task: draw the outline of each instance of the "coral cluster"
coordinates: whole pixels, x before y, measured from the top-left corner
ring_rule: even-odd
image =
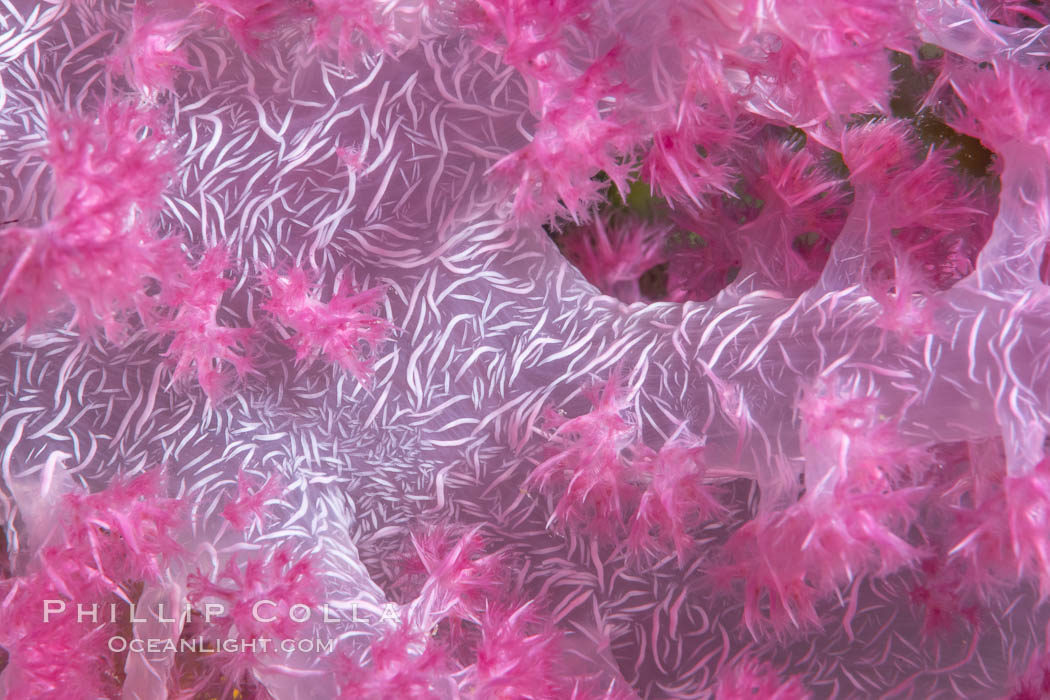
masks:
[[[7,697],[538,698],[912,696],[1046,697],[1050,578],[1050,251],[1050,81],[1046,3],[1030,0],[338,0],[13,0],[0,6],[0,402],[0,508],[5,534],[0,583],[0,693]]]

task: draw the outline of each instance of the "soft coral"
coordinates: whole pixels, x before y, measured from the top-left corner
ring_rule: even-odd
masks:
[[[797,630],[821,626],[816,604],[841,587],[867,575],[883,576],[916,562],[923,550],[907,541],[908,530],[918,517],[917,504],[925,489],[903,485],[910,478],[915,478],[926,465],[926,451],[910,449],[900,437],[897,424],[881,414],[878,400],[850,388],[850,381],[840,378],[818,382],[804,393],[797,405],[802,418],[801,440],[806,461],[804,495],[782,512],[763,512],[734,533],[725,546],[723,563],[714,570],[716,580],[745,582],[744,622],[755,637],[770,628],[779,637]]]
[[[261,522],[266,510],[266,501],[279,496],[282,490],[282,485],[279,479],[272,475],[260,483],[253,491],[243,470],[238,475],[236,496],[228,501],[221,514],[234,528],[244,531],[254,522]]]
[[[176,69],[190,69],[185,48],[181,46],[181,34],[185,31],[187,23],[184,18],[173,17],[167,18],[141,4],[135,4],[130,30],[122,43],[108,59],[109,69],[114,72],[122,74],[133,87],[146,92],[172,90]]]
[[[647,271],[665,262],[664,247],[669,227],[650,223],[643,220],[598,216],[590,223],[569,227],[558,240],[568,259],[573,262],[583,275],[603,293],[611,295],[627,303],[642,301],[646,298],[641,288],[640,281]]]
[[[715,700],[746,700],[756,698],[767,700],[806,700],[812,696],[803,687],[798,677],[793,677],[783,682],[770,664],[761,662],[753,658],[740,659],[734,666],[725,669],[720,673],[715,690]]]
[[[226,251],[220,248],[212,248],[206,252],[196,268],[183,267],[180,279],[165,291],[167,304],[174,311],[169,317],[157,323],[157,330],[173,335],[165,356],[174,362],[173,381],[181,381],[195,368],[198,381],[208,398],[213,401],[221,396],[227,382],[222,364],[229,363],[241,377],[251,370],[251,361],[248,352],[253,330],[249,328],[236,328],[219,325],[217,316],[224,294],[233,282],[223,277],[229,263]]]
[[[430,636],[412,629],[407,623],[401,622],[394,628],[386,632],[373,641],[370,646],[371,665],[363,667],[352,659],[344,657],[338,662],[339,689],[339,700],[434,700],[441,697],[435,690],[435,683],[448,664],[445,650]]]
[[[326,302],[321,301],[317,292],[304,271],[295,267],[282,274],[268,267],[261,271],[262,282],[270,297],[263,308],[271,313],[279,323],[292,329],[295,333],[288,342],[296,351],[298,360],[311,359],[320,355],[346,369],[363,384],[369,384],[374,373],[373,364],[378,348],[387,340],[394,327],[391,323],[375,314],[387,291],[380,285],[353,294],[347,284]]]
[[[174,537],[182,519],[182,502],[167,497],[163,472],[154,470],[129,479],[118,479],[106,490],[89,494],[77,490],[63,497],[63,505],[46,540],[42,542],[25,575],[0,582],[0,643],[10,654],[11,664],[0,679],[0,691],[12,698],[68,699],[87,700],[112,696],[119,658],[106,643],[121,630],[111,619],[119,600],[132,601],[139,585],[164,580],[169,565],[182,553]]]
[[[25,314],[30,325],[70,304],[74,310],[74,325],[89,332],[101,325],[109,336],[120,339],[124,333],[124,315],[137,310],[145,317],[151,316],[156,302],[146,291],[148,281],[168,281],[182,256],[174,239],[158,239],[151,218],[160,209],[162,193],[176,165],[166,132],[161,126],[158,111],[112,100],[103,105],[95,118],[53,110],[48,119],[49,144],[45,158],[53,173],[53,192],[45,223],[38,228],[12,227],[0,231],[0,271],[3,277],[0,306],[5,314]]]
[[[630,525],[628,547],[635,554],[673,550],[676,554],[680,565],[684,564],[686,556],[693,546],[689,530],[704,522],[724,515],[727,509],[719,502],[717,490],[704,483],[706,468],[703,458],[703,448],[694,440],[681,436],[669,441],[657,451],[641,446],[635,448],[634,470],[648,481]]]
[[[518,185],[513,200],[514,214],[522,220],[545,222],[563,214],[577,223],[590,218],[592,206],[601,201],[609,183],[596,179],[601,172],[622,192],[626,191],[633,147],[638,138],[636,127],[610,107],[624,91],[624,86],[615,78],[616,54],[610,51],[580,74],[560,77],[542,85],[538,91],[542,103],[534,134],[529,144],[499,161],[492,168],[493,172]]]
[[[270,640],[257,646],[234,646],[232,651],[226,648],[210,660],[211,671],[227,677],[229,687],[243,679],[247,673],[265,663],[276,649],[277,639],[294,640],[311,617],[317,615],[315,608],[320,604],[321,584],[315,560],[309,556],[297,556],[288,548],[282,547],[273,551],[266,557],[249,558],[245,561],[235,555],[227,560],[225,567],[209,576],[200,571],[189,575],[187,583],[187,600],[203,607],[205,616],[202,634],[217,645],[230,638],[245,641]],[[208,604],[218,606],[219,614],[215,616]],[[297,610],[307,610],[305,615]]]
[[[550,439],[551,456],[539,464],[528,478],[528,483],[542,488],[565,487],[555,509],[555,516],[565,525],[582,527],[601,535],[612,536],[623,522],[626,510],[637,489],[631,484],[631,473],[625,450],[634,440],[636,429],[624,416],[623,412],[627,405],[618,377],[612,376],[604,386],[591,389],[592,411],[575,418],[566,419],[552,411],[548,414],[548,421],[555,427]]]
[[[563,669],[559,668],[560,650],[560,635],[549,622],[542,622],[533,602],[512,609],[502,609],[496,606],[486,610],[481,619],[481,638],[477,651],[477,660],[473,670],[473,686],[478,698],[566,698],[572,695],[573,683]]]
[[[161,578],[165,561],[182,551],[173,535],[182,521],[182,505],[179,500],[166,497],[164,476],[162,470],[156,469],[130,479],[117,479],[105,491],[89,494],[75,492],[66,497],[69,516],[65,531],[69,548],[89,553],[99,575],[112,581],[138,580],[155,581]]]

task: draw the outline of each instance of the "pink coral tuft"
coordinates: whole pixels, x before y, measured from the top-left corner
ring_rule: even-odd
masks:
[[[107,648],[106,641],[120,629],[114,624],[89,625],[79,623],[74,615],[68,613],[51,616],[44,622],[41,613],[50,602],[53,610],[57,600],[72,606],[73,601],[65,602],[63,593],[49,583],[46,573],[38,572],[20,580],[0,582],[0,592],[5,593],[0,609],[0,643],[7,652],[10,665],[5,671],[0,689],[7,697],[40,700],[94,700],[100,697],[113,697],[118,690],[113,682],[117,669],[116,660]],[[87,609],[106,601],[78,593],[76,602]]]
[[[924,639],[936,641],[957,639],[961,624],[975,629],[979,622],[980,607],[968,593],[964,570],[949,560],[930,556],[922,562],[919,570],[921,577],[919,582],[910,592],[911,601],[923,610],[923,623],[922,634]]]
[[[481,620],[482,637],[477,650],[477,659],[474,669],[474,690],[478,697],[509,698],[568,698],[572,693],[573,685],[564,670],[559,668],[560,636],[551,625],[540,620],[534,609],[534,604],[530,602],[511,610],[492,608],[486,611]]]
[[[173,535],[182,522],[180,501],[166,497],[162,470],[153,470],[131,479],[119,479],[105,491],[89,494],[75,492],[67,496],[56,524],[24,576],[0,582],[0,643],[10,655],[11,665],[4,674],[1,688],[10,697],[56,700],[73,698],[86,700],[113,695],[118,659],[106,643],[127,619],[112,617],[117,607],[124,611],[137,585],[162,580],[168,564],[181,550]]]
[[[793,677],[783,682],[772,666],[752,658],[744,658],[720,674],[715,689],[714,700],[750,700],[756,698],[767,700],[807,700],[813,696],[804,689],[799,678]]]
[[[704,483],[706,467],[703,460],[703,448],[688,438],[680,437],[666,443],[658,452],[642,447],[634,448],[638,453],[634,461],[634,469],[648,481],[630,525],[628,548],[636,555],[652,552],[675,551],[680,565],[684,564],[686,556],[692,549],[693,541],[689,530],[704,522],[726,515],[727,511],[717,498],[717,490]]]
[[[626,405],[618,380],[614,375],[603,386],[591,389],[592,412],[568,420],[551,412],[548,419],[555,428],[550,439],[550,450],[553,454],[537,466],[526,482],[542,489],[557,489],[561,492],[554,515],[564,525],[582,527],[601,536],[612,536],[622,524],[631,499],[637,490],[630,482],[631,474],[624,450],[634,441],[635,429],[622,415]]]
[[[143,4],[136,4],[132,17],[131,27],[123,42],[109,58],[110,67],[114,72],[122,73],[131,85],[141,91],[172,91],[176,69],[190,69],[185,48],[179,45],[187,22],[183,19],[162,20],[158,14],[151,14]]]
[[[237,495],[227,503],[222,512],[222,516],[235,528],[244,532],[253,523],[262,521],[268,500],[278,497],[282,491],[281,480],[271,475],[253,490],[243,470],[238,474]]]
[[[316,44],[323,47],[334,46],[341,62],[350,65],[357,57],[362,48],[367,46],[383,49],[388,44],[390,29],[383,23],[380,5],[372,0],[313,0],[311,9],[314,23],[314,37]]]
[[[590,208],[599,202],[606,186],[594,178],[601,172],[624,192],[633,148],[639,138],[630,124],[613,110],[617,97],[624,93],[624,86],[615,76],[619,58],[615,48],[585,66],[576,66],[569,56],[580,29],[587,25],[590,0],[478,0],[465,5],[460,15],[465,25],[474,31],[481,46],[502,56],[503,60],[523,75],[529,84],[531,108],[538,120],[529,144],[496,163],[491,170],[515,187],[513,212],[521,220],[544,222],[563,214],[578,223],[590,217]]]
[[[0,230],[0,307],[6,315],[24,313],[30,325],[70,304],[75,311],[73,325],[89,332],[101,325],[110,337],[123,338],[125,314],[135,311],[148,318],[156,305],[145,289],[148,280],[166,282],[171,276],[172,262],[181,259],[175,239],[158,240],[150,222],[160,207],[162,193],[174,168],[174,160],[157,112],[120,102],[107,102],[95,118],[53,111],[48,121],[49,143],[46,159],[53,173],[53,192],[45,223],[38,228],[12,227]]]
[[[535,601],[520,603],[510,585],[509,572],[502,555],[484,553],[485,544],[478,527],[460,534],[448,526],[437,526],[416,534],[412,540],[427,577],[419,597],[406,610],[406,619],[371,645],[371,663],[366,669],[347,659],[341,698],[362,697],[378,700],[390,698],[435,698],[437,673],[449,674],[455,664],[461,667],[453,675],[461,692],[480,698],[576,698],[576,682],[561,664],[562,652],[559,632],[539,615]],[[436,631],[429,636],[416,631],[407,620]]]
[[[242,50],[249,55],[257,55],[264,41],[272,36],[284,22],[304,12],[288,0],[201,0],[200,9],[217,24],[224,27]]]
[[[736,144],[744,132],[732,117],[697,109],[688,110],[689,119],[683,124],[658,130],[653,137],[653,142],[641,161],[641,177],[651,186],[654,193],[666,197],[671,203],[691,201],[699,207],[701,195],[721,193],[731,194],[733,182],[737,173],[733,163],[728,157],[729,147]]]
[[[65,530],[69,548],[90,553],[98,576],[113,582],[130,580],[141,581],[156,581],[160,579],[165,560],[180,552],[181,548],[173,536],[182,521],[180,502],[164,495],[165,482],[162,470],[155,469],[129,480],[117,480],[104,491],[90,494],[72,493],[66,498],[70,521]]]
[[[1050,457],[1046,457],[1027,474],[1007,477],[1004,489],[1012,551],[1017,563],[1018,576],[1029,576],[1038,582],[1042,598],[1050,597],[1050,540],[1046,537],[1050,529]]]
[[[486,606],[488,601],[501,598],[506,586],[505,563],[500,555],[485,552],[485,541],[478,527],[459,534],[447,527],[434,527],[412,537],[412,543],[428,577],[423,593],[431,602],[432,614],[452,614],[463,617],[471,617]]]
[[[270,296],[263,308],[273,314],[277,321],[296,332],[288,342],[296,351],[298,360],[306,360],[321,355],[344,368],[363,384],[370,384],[374,372],[373,365],[379,346],[387,340],[394,327],[391,323],[375,314],[387,290],[380,285],[352,295],[347,285],[327,302],[321,302],[305,271],[295,268],[283,274],[267,267],[261,272],[262,282]]]
[[[845,184],[821,163],[821,153],[817,148],[796,142],[770,139],[757,149],[756,158],[741,165],[747,182],[737,185],[741,198],[757,203],[760,210],[752,219],[745,210],[743,217],[749,219],[735,227],[734,238],[739,240],[739,255],[745,262],[741,274],[759,273],[765,286],[794,295],[812,286],[819,278],[832,242],[836,239],[844,223],[848,200]]]
[[[412,630],[407,624],[402,623],[372,642],[370,649],[371,664],[364,668],[352,660],[345,658],[340,662],[338,671],[340,692],[338,700],[437,700],[440,696],[435,690],[435,683],[448,665],[446,654],[439,644],[429,636]]]
[[[884,235],[888,238],[891,229],[914,226],[937,230],[948,230],[968,223],[973,216],[984,213],[970,204],[971,196],[955,172],[945,150],[928,149],[924,152],[916,141],[908,121],[882,120],[848,130],[842,137],[842,156],[850,172],[850,181],[857,187],[870,187],[879,200],[894,203],[887,211],[881,211],[878,223],[886,228]]]
[[[561,79],[540,90],[544,97],[541,115],[530,144],[494,164],[492,171],[516,185],[513,204],[515,215],[525,221],[548,221],[561,214],[578,223],[591,217],[591,207],[601,201],[607,185],[594,178],[602,172],[621,192],[625,191],[631,164],[628,155],[633,149],[636,138],[633,128],[601,104],[624,89],[612,77],[616,55],[610,52],[580,75]]]
[[[223,276],[228,267],[227,252],[219,247],[208,250],[195,269],[184,268],[180,281],[164,290],[167,305],[174,310],[171,316],[157,323],[157,330],[173,335],[165,356],[174,362],[172,380],[177,383],[187,377],[195,368],[198,381],[210,401],[218,400],[225,390],[228,381],[224,371],[224,364],[230,364],[242,378],[252,369],[248,351],[254,329],[219,326],[218,316],[223,296],[232,283]]]
[[[946,588],[944,593],[958,601],[957,605],[970,605],[970,601],[988,603],[1017,582],[1019,573],[1010,530],[1010,516],[1005,490],[1005,470],[1006,458],[1000,439],[954,445],[941,451],[940,461],[945,465],[937,490],[937,497],[931,500],[931,521],[940,526],[931,530],[939,535],[937,543],[940,554],[936,561],[924,564],[927,581],[924,585],[934,593]]]
[[[657,451],[641,443],[636,428],[623,414],[628,406],[615,373],[605,384],[591,388],[592,412],[570,419],[548,410],[547,423],[554,428],[548,448],[551,455],[534,469],[526,483],[560,494],[551,521],[557,519],[562,526],[607,539],[626,535],[626,544],[633,557],[674,552],[682,564],[692,545],[690,530],[726,512],[716,498],[717,490],[704,483],[703,449],[697,439],[681,432],[670,439]]]
[[[191,577],[189,599],[195,603],[212,597],[226,603],[221,618],[212,619],[215,633],[224,634],[234,629],[245,639],[267,636],[289,638],[294,636],[300,624],[287,613],[293,605],[300,604],[312,607],[318,604],[319,582],[316,577],[314,561],[307,557],[295,557],[288,549],[279,548],[267,559],[250,559],[243,563],[233,556],[212,581],[198,573]],[[259,614],[253,609],[258,601],[265,601],[265,614]]]
[[[847,494],[837,497],[834,506],[817,509],[805,500],[775,515],[762,515],[734,533],[725,547],[725,562],[714,571],[717,581],[744,581],[745,623],[753,636],[760,637],[768,630],[781,637],[794,631],[821,627],[816,603],[856,577],[868,574],[885,575],[917,560],[919,552],[900,537],[903,527],[914,518],[915,491],[904,491],[885,494]]]
[[[905,5],[897,0],[869,0],[861,4],[847,0],[786,0],[778,3],[770,22],[782,41],[769,64],[777,67],[785,88],[782,97],[796,97],[791,107],[805,115],[813,105],[822,105],[830,116],[867,111],[874,106],[887,113],[891,93],[890,66],[885,49],[910,50],[915,40]],[[758,27],[760,32],[764,18],[759,18]],[[816,118],[820,112],[808,112]]]
[[[201,636],[218,643],[234,637],[242,641],[296,639],[305,622],[302,617],[291,612],[295,605],[312,609],[319,605],[321,586],[312,557],[295,557],[290,550],[281,547],[265,559],[255,558],[242,563],[236,556],[230,558],[223,569],[210,578],[199,572],[189,575],[187,599],[204,610],[205,618]],[[269,644],[261,644],[217,653],[212,661],[212,670],[225,676],[231,687],[260,664]],[[208,603],[216,604],[221,612],[209,614]]]
[[[588,280],[602,292],[629,303],[646,300],[639,281],[647,271],[665,261],[663,250],[668,228],[633,219],[614,219],[598,216],[589,224],[571,226],[561,235],[559,242],[566,256]]]
[[[584,26],[586,12],[592,0],[477,0],[465,4],[461,12],[461,18],[465,26],[474,30],[480,44],[488,50],[500,54],[506,63],[528,76],[549,79],[552,72],[561,68],[557,59],[558,52],[563,49],[566,31]]]
[[[1050,110],[1050,87],[1045,78],[1045,70],[1023,67],[1010,63],[996,64],[983,66],[953,65],[950,74],[952,87],[965,109],[953,117],[953,125],[961,131],[974,134],[997,150],[1008,150],[1016,146],[1037,146],[1050,154],[1050,125],[1038,116]]]
[[[771,631],[780,637],[802,630],[820,629],[821,625],[817,609],[818,602],[856,574],[887,567],[887,561],[880,558],[879,541],[889,545],[887,553],[896,553],[901,564],[909,560],[912,551],[894,533],[881,524],[878,511],[874,513],[849,509],[863,504],[844,504],[835,512],[815,512],[803,502],[775,515],[761,515],[732,534],[723,552],[724,562],[713,570],[714,579],[725,582],[743,581],[744,623],[756,639]],[[875,536],[875,542],[868,542],[869,536]]]
[[[919,487],[896,487],[910,473],[917,475],[925,464],[926,452],[911,449],[900,441],[894,423],[879,415],[877,403],[872,397],[851,394],[844,383],[829,381],[818,383],[803,395],[799,407],[803,425],[802,446],[807,457],[804,496],[784,511],[762,513],[732,535],[725,547],[723,564],[715,570],[716,580],[745,582],[745,623],[755,637],[768,629],[780,637],[794,630],[819,627],[817,602],[864,575],[884,576],[918,561],[922,551],[906,540],[907,530],[917,518],[917,503],[926,490]]]

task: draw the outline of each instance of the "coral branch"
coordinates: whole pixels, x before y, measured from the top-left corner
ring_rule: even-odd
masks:
[[[253,329],[228,327],[219,325],[217,316],[223,296],[232,283],[223,276],[228,266],[227,253],[219,247],[207,251],[196,268],[191,270],[184,267],[178,283],[165,290],[167,305],[174,310],[172,316],[157,323],[157,330],[174,336],[164,356],[175,363],[172,375],[173,382],[183,381],[195,368],[198,381],[210,401],[217,401],[223,394],[228,383],[223,364],[230,364],[241,378],[251,370],[251,361],[248,355]]]
[[[295,267],[284,275],[266,267],[261,274],[262,282],[271,297],[263,306],[279,323],[292,329],[295,333],[288,342],[295,349],[298,361],[308,360],[320,355],[346,369],[363,384],[370,384],[374,372],[373,365],[379,348],[388,338],[394,327],[391,323],[375,315],[386,293],[385,287],[374,287],[355,294],[346,287],[327,302],[320,301],[305,272]]]
[[[47,316],[72,305],[74,326],[90,332],[101,326],[112,339],[123,338],[125,315],[136,311],[149,320],[156,301],[145,292],[148,281],[169,282],[181,256],[175,239],[158,239],[151,219],[161,206],[161,195],[174,169],[174,159],[157,111],[113,101],[103,104],[96,118],[52,110],[48,120],[48,148],[46,159],[53,175],[51,207],[44,215],[46,222],[38,228],[14,227],[0,229],[0,309],[6,315],[25,314],[31,327]]]

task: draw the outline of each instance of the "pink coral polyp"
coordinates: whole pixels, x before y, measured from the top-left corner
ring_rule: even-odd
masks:
[[[597,533],[612,535],[623,521],[633,489],[630,484],[630,472],[625,453],[635,434],[635,429],[621,414],[625,406],[617,380],[613,377],[603,386],[591,389],[594,410],[573,419],[566,419],[551,412],[548,420],[554,427],[550,448],[552,455],[539,464],[529,477],[529,482],[543,488],[553,488],[561,492],[553,515],[563,523],[587,528]]]
[[[169,280],[173,263],[180,257],[175,239],[161,239],[153,227],[152,217],[160,207],[162,193],[176,165],[158,112],[125,102],[110,101],[102,106],[96,118],[53,110],[49,115],[47,160],[52,176],[50,208],[40,215],[44,222],[38,228],[17,226],[0,229],[0,272],[3,278],[0,301],[6,314],[23,313],[34,326],[52,313],[72,307],[76,326],[89,331],[101,326],[111,337],[122,338],[124,317],[135,311],[148,318],[154,304],[145,289],[147,282]]]
[[[171,340],[165,355],[173,364],[172,381],[179,382],[194,372],[202,389],[210,400],[215,401],[222,396],[229,384],[229,377],[226,371],[228,364],[243,378],[252,367],[249,351],[252,335],[252,328],[219,325],[218,313],[224,294],[232,283],[224,277],[228,264],[227,253],[218,247],[206,252],[196,268],[185,270],[181,279],[166,290],[167,303],[174,313],[156,325],[160,331],[171,335]]]
[[[297,268],[282,274],[267,268],[262,273],[262,282],[271,296],[264,306],[281,325],[291,328],[294,333],[287,342],[295,349],[297,360],[308,360],[320,355],[348,371],[363,384],[370,384],[374,371],[374,362],[378,352],[393,330],[393,325],[376,314],[386,294],[386,289],[380,286],[353,293],[347,284],[326,302],[321,301],[314,287],[308,280],[305,272]]]

